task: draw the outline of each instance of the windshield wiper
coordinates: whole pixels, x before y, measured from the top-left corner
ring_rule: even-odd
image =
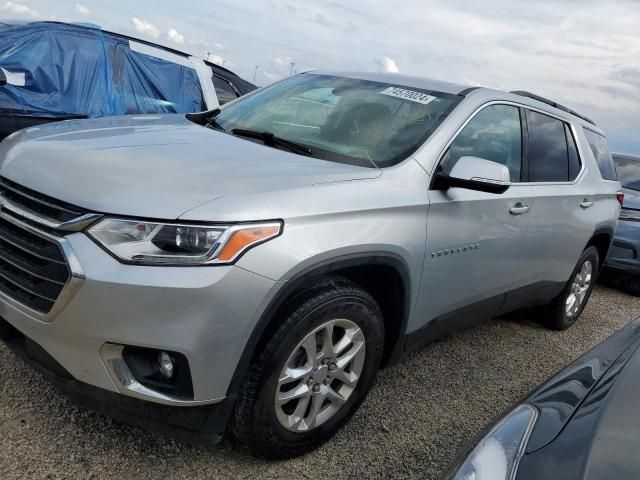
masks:
[[[196,113],[192,113],[186,114],[186,118],[189,120],[209,128],[215,129],[221,131],[226,132],[226,130],[216,121],[216,117],[221,113],[221,109],[219,108],[214,109],[214,110]]]
[[[284,147],[295,153],[302,154],[310,157],[313,153],[311,149],[305,145],[290,141],[276,136],[270,132],[262,132],[245,129],[237,129],[230,130],[233,135],[260,140],[266,145],[276,148],[279,147]]]

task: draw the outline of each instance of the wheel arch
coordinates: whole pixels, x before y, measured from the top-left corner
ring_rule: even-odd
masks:
[[[380,305],[385,323],[385,329],[392,325],[391,333],[385,332],[385,349],[383,365],[392,363],[401,357],[404,350],[404,343],[410,310],[411,288],[411,280],[409,267],[402,257],[392,253],[382,252],[369,252],[369,253],[345,255],[316,263],[296,273],[282,285],[263,311],[251,334],[238,363],[226,395],[236,395],[254,358],[260,352],[260,348],[269,332],[277,325],[277,315],[298,292],[304,291],[305,287],[324,277],[335,275],[343,276],[357,283],[370,293]],[[372,277],[367,277],[366,272],[376,268],[378,272],[393,272],[393,285],[399,289],[399,298],[393,297],[391,301],[380,301],[382,292],[373,287]],[[392,311],[396,305],[400,307],[398,311]]]
[[[593,246],[598,250],[599,258],[599,272],[604,268],[606,262],[606,258],[609,252],[614,239],[615,229],[610,226],[603,226],[596,229],[584,248],[585,249]]]

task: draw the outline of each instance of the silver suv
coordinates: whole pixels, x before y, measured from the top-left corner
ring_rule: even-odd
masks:
[[[0,256],[0,333],[5,342],[68,394],[121,420],[158,429],[189,441],[217,441],[228,428],[256,454],[276,459],[299,455],[323,443],[345,423],[363,401],[381,366],[389,365],[417,347],[460,327],[526,307],[540,307],[540,320],[557,330],[571,326],[580,316],[611,243],[619,211],[618,184],[602,132],[587,119],[559,105],[524,92],[509,93],[395,75],[317,72],[294,76],[213,111],[190,115],[119,117],[62,123],[18,132],[0,144],[1,174]]]

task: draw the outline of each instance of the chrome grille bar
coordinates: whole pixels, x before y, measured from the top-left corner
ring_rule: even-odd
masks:
[[[24,188],[4,178],[0,178],[0,300],[17,308],[42,321],[52,321],[78,289],[84,278],[83,271],[64,234],[81,230],[102,215],[90,213]]]

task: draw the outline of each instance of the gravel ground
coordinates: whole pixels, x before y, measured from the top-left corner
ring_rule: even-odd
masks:
[[[251,458],[240,448],[226,441],[218,448],[194,448],[126,426],[105,417],[77,407],[58,394],[37,374],[10,353],[4,346],[0,347],[0,478],[66,479],[71,478],[163,478],[167,479],[218,478],[438,478],[460,450],[496,416],[546,378],[596,344],[640,315],[640,300],[621,292],[600,286],[595,291],[579,323],[566,332],[550,332],[541,328],[529,318],[512,318],[496,320],[437,342],[383,372],[364,405],[346,428],[324,447],[302,458],[270,463]]]

